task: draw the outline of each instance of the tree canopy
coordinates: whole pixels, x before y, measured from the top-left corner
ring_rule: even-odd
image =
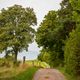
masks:
[[[59,62],[59,64],[57,65],[64,63],[64,49],[66,41],[70,36],[69,35],[72,31],[76,29],[77,25],[76,18],[77,16],[75,11],[76,11],[73,6],[73,4],[69,1],[71,0],[63,0],[60,5],[61,5],[61,8],[59,10],[55,11],[54,10],[50,11],[49,11],[47,15],[45,15],[44,19],[41,23],[37,31],[36,36],[36,41],[39,45],[41,47],[47,51],[48,50],[49,50],[53,53],[48,53],[51,54],[51,59],[54,65],[55,61],[56,63]],[[74,17],[74,12],[75,14],[76,17]]]
[[[71,74],[78,75],[80,76],[80,3],[79,5],[80,1],[78,0],[79,1],[70,0],[70,2],[74,10],[73,12],[73,16],[72,16],[76,23],[76,27],[77,25],[76,29],[71,32],[70,35],[69,39],[67,39],[65,47],[65,51],[63,52],[65,52],[64,57],[65,55],[65,68],[67,72]]]
[[[36,17],[35,12],[34,14],[33,8],[27,7],[29,8],[23,8],[23,7],[19,5],[15,5],[11,7],[9,7],[6,9],[2,9],[0,13],[0,52],[6,51],[6,53],[10,53],[10,52],[15,55],[15,60],[17,60],[17,56],[18,52],[20,52],[24,50],[27,50],[28,48],[29,43],[33,42],[34,35],[35,31],[31,26],[33,26],[37,24]]]

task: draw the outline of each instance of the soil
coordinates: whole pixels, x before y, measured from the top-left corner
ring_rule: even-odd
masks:
[[[39,69],[35,74],[33,78],[33,80],[65,80],[65,78],[63,74],[57,70],[55,69]]]

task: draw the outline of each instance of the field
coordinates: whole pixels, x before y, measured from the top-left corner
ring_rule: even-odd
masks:
[[[47,63],[36,60],[28,60],[30,61],[26,61],[24,65],[22,62],[18,65],[20,66],[14,67],[13,66],[11,61],[6,61],[6,65],[8,66],[0,66],[0,80],[32,80],[33,76],[38,69],[41,68],[49,68],[50,67]],[[6,60],[0,60],[0,64],[4,62]],[[7,63],[8,63],[8,64],[7,65]]]
[[[9,73],[8,71],[8,76],[0,78],[0,80],[32,80],[34,74],[38,69],[39,68],[31,67],[26,69],[24,69],[26,70],[19,73],[18,72],[16,76],[15,74],[17,73],[15,71],[14,74],[9,74]],[[14,71],[14,70],[13,69],[13,71]],[[5,74],[6,76],[6,73]],[[13,75],[13,76],[12,77],[12,75]]]

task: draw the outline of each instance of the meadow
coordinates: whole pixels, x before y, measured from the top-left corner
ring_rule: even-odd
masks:
[[[33,76],[38,69],[43,68],[50,68],[50,67],[47,63],[36,60],[29,60],[24,63],[24,65],[21,61],[19,64],[20,65],[14,66],[12,62],[13,61],[2,59],[0,59],[0,76],[0,80],[32,80]],[[5,65],[1,65],[2,64],[4,63],[5,61]]]

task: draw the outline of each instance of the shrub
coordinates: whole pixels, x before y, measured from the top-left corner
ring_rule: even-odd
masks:
[[[65,70],[69,73],[73,75],[80,75],[80,31],[76,30],[74,31],[72,31],[72,34],[71,32],[70,37],[67,41],[65,47],[65,52],[64,50],[65,55],[64,53],[65,61]]]

